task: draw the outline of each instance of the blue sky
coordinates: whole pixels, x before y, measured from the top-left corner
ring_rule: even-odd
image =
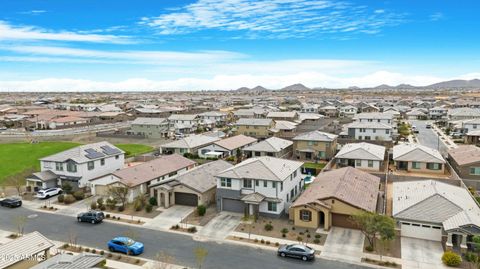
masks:
[[[471,79],[480,76],[479,30],[480,22],[477,14],[480,4],[473,0],[461,2],[430,0],[426,1],[404,0],[377,1],[353,0],[340,1],[326,0],[234,0],[160,1],[138,0],[134,1],[88,0],[2,0],[0,7],[0,90],[166,90],[235,89],[242,86],[253,87],[260,84],[270,88],[278,88],[299,82],[311,87],[324,87],[373,86],[385,83],[394,85],[402,83],[425,85],[443,80],[456,78]]]

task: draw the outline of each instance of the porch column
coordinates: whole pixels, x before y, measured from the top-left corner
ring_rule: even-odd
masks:
[[[165,193],[164,191],[164,196],[165,200],[164,205],[165,208],[169,208],[170,206],[170,198],[169,193],[167,190]]]
[[[459,239],[460,246],[461,252],[462,254],[463,252],[463,254],[467,252],[466,237],[466,235],[464,234],[460,235],[458,235]]]
[[[450,233],[447,234],[446,250],[450,250],[450,252],[453,248],[452,238],[452,234]]]

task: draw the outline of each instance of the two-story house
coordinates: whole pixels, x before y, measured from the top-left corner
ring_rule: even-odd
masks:
[[[388,113],[360,113],[355,115],[353,119],[357,122],[375,122],[387,124],[391,125],[395,124],[393,115]]]
[[[429,113],[428,114],[430,119],[434,119],[435,120],[439,119],[443,119],[447,117],[448,110],[446,108],[442,107],[434,107],[429,109]]]
[[[480,130],[480,119],[471,119],[462,122],[462,129],[463,133],[468,133],[472,131],[476,131]]]
[[[35,186],[44,188],[49,187],[60,186],[67,182],[74,188],[85,187],[89,186],[89,180],[95,178],[108,174],[120,169],[124,166],[124,151],[105,141],[96,143],[79,146],[56,154],[45,157],[40,159],[40,166],[41,172],[33,174],[28,180]]]
[[[168,117],[168,118],[171,128],[173,128],[176,134],[186,134],[194,132],[198,127],[200,123],[201,120],[199,115],[197,114],[173,114]]]
[[[212,136],[200,134],[201,135],[191,135],[171,142],[164,144],[160,146],[160,151],[164,154],[178,154],[182,155],[186,153],[197,154],[198,150],[203,147],[210,145],[215,142],[221,140],[221,138],[217,136]]]
[[[227,123],[228,119],[228,114],[227,112],[217,111],[209,111],[199,114],[200,117],[202,122],[202,125],[211,125],[213,122],[213,125],[219,127],[219,126],[223,126]]]
[[[276,121],[278,120],[285,121],[296,121],[299,117],[298,113],[295,111],[272,111],[268,113],[266,117],[272,119]]]
[[[347,106],[340,107],[339,112],[339,117],[344,118],[353,118],[357,113],[357,108],[351,105],[347,105]]]
[[[297,135],[293,139],[293,153],[295,158],[305,160],[329,160],[334,157],[336,152],[337,142],[337,135],[323,132],[317,130]]]
[[[344,126],[347,131],[348,138],[359,140],[370,140],[391,141],[392,137],[393,127],[389,124],[381,123],[377,122],[353,122]]]
[[[164,118],[136,118],[131,124],[131,132],[136,135],[142,135],[148,138],[165,138],[169,137],[169,129],[170,125],[168,120]]]
[[[241,118],[235,123],[236,127],[236,134],[242,134],[260,139],[269,138],[271,134],[270,128],[271,129],[275,126],[275,122],[271,119],[249,118]]]
[[[279,217],[283,214],[288,212],[290,205],[303,190],[303,183],[301,171],[302,162],[288,160],[270,157],[257,157],[248,159],[240,163],[217,174],[217,209],[220,211],[228,211],[244,213],[246,215],[256,215],[260,214],[275,217]]]

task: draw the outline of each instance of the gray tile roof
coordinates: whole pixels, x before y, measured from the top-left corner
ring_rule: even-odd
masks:
[[[217,186],[217,180],[215,176],[222,171],[229,168],[234,166],[230,163],[222,160],[218,160],[203,164],[187,171],[175,177],[174,181],[184,185],[201,193],[205,192]]]
[[[148,118],[140,117],[138,118],[137,118],[130,124],[135,125],[163,125],[169,122],[164,118]]]
[[[268,119],[250,118],[240,118],[236,123],[237,126],[241,125],[258,126],[267,126],[271,125],[272,121],[272,119]]]
[[[244,161],[236,165],[217,174],[217,177],[232,178],[241,179],[245,178],[254,179],[270,180],[275,181],[283,181],[295,171],[303,165],[303,162],[301,162],[283,159],[263,156],[264,157],[251,158]]]
[[[288,140],[283,139],[276,137],[271,137],[267,139],[260,142],[244,148],[245,151],[252,151],[271,152],[278,152],[288,147],[293,145],[293,142]]]
[[[170,121],[173,120],[177,120],[192,121],[198,119],[198,114],[173,114],[168,117],[169,122]]]
[[[317,130],[318,131],[314,131],[300,134],[294,137],[293,140],[312,141],[322,141],[329,142],[334,141],[337,137],[337,135],[319,131]]]
[[[442,156],[440,152],[436,150],[419,144],[413,143],[403,143],[393,147],[393,160],[398,161],[406,161],[425,162],[442,163],[446,163]]]
[[[102,256],[94,254],[82,253],[77,255],[61,254],[52,257],[32,267],[31,269],[80,269],[97,268],[96,266],[106,259]]]
[[[181,139],[168,143],[161,145],[162,148],[194,148],[208,145],[220,140],[222,138],[202,135],[191,135]]]
[[[38,179],[42,181],[47,181],[55,179],[59,178],[58,177],[55,173],[50,170],[46,170],[46,171],[37,172],[32,174],[34,178]]]
[[[474,145],[462,145],[448,151],[450,158],[454,159],[457,164],[460,165],[465,165],[480,162],[480,148]]]
[[[241,134],[235,136],[223,139],[214,143],[215,144],[219,146],[228,150],[232,150],[248,145],[257,141],[257,139],[252,137],[246,136]]]
[[[361,143],[352,143],[344,145],[334,158],[348,159],[369,160],[374,160],[383,161],[385,157],[385,152],[386,150],[384,146],[377,145],[363,142]]]
[[[388,119],[392,120],[393,119],[393,115],[388,113],[377,113],[373,112],[371,113],[360,113],[355,115],[354,118],[355,119]]]
[[[391,129],[393,128],[391,125],[383,123],[375,122],[353,122],[345,125],[345,128],[352,128],[359,129],[357,128],[374,129]]]
[[[34,255],[49,249],[55,245],[52,242],[40,233],[35,231],[31,233],[24,235],[12,241],[6,243],[0,246],[0,254],[3,257],[30,257]],[[19,259],[14,259],[0,258],[0,268],[7,268],[19,262]]]
[[[109,156],[104,154],[105,149],[101,148],[106,146],[118,150],[122,155],[125,152],[106,141],[96,143],[83,145],[70,149],[64,151],[59,153],[42,158],[39,160],[46,161],[59,162],[63,162],[69,160],[69,159],[74,161],[77,163],[84,163],[89,161],[101,159]],[[88,152],[85,151],[91,149],[92,149],[101,154],[95,156],[99,157],[91,158],[87,158]],[[114,156],[114,155],[110,155],[110,156]],[[120,154],[115,154],[116,155]]]

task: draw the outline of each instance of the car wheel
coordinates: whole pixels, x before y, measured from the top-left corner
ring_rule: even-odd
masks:
[[[308,259],[308,257],[307,256],[303,256],[302,259],[303,261],[307,261]]]
[[[78,222],[81,222],[81,218],[77,218]]]
[[[109,251],[112,252],[114,252],[115,251],[113,247],[109,247]]]
[[[91,223],[94,224],[95,224],[95,220],[91,220]]]
[[[280,255],[281,257],[285,257],[287,255],[285,253],[281,252]]]

